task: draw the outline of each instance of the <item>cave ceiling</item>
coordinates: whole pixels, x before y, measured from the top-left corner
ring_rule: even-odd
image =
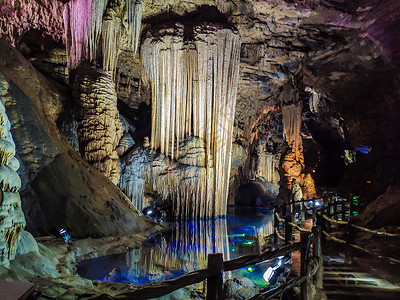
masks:
[[[397,133],[400,128],[398,114],[398,68],[400,60],[399,24],[400,2],[393,0],[370,0],[366,1],[334,0],[269,0],[259,1],[219,0],[165,1],[143,0],[142,28],[141,41],[146,37],[147,32],[164,22],[169,23],[180,22],[184,19],[200,18],[228,23],[239,31],[241,39],[240,75],[236,108],[234,133],[236,140],[243,144],[248,144],[251,137],[251,132],[257,125],[266,109],[282,102],[282,88],[294,78],[301,97],[309,97],[303,90],[309,86],[332,104],[347,124],[351,146],[389,144],[393,155],[400,145]],[[68,83],[68,72],[63,43],[64,38],[62,16],[63,4],[69,1],[35,1],[23,0],[10,2],[1,0],[0,21],[0,36],[13,44],[39,69],[61,82]],[[150,103],[151,93],[141,83],[140,50],[135,57],[131,48],[131,37],[123,32],[121,39],[117,67],[118,99],[129,108],[137,108],[140,102]]]

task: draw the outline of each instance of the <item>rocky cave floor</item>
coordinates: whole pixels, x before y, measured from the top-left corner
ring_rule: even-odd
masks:
[[[134,285],[130,284],[112,283],[105,283],[95,280],[89,280],[81,277],[76,274],[76,266],[81,260],[110,255],[123,253],[139,247],[146,240],[170,229],[172,224],[165,222],[155,225],[150,220],[146,220],[147,226],[144,230],[138,233],[129,234],[99,238],[74,239],[71,245],[66,244],[61,237],[47,236],[36,238],[37,244],[36,248],[31,244],[35,241],[30,241],[31,245],[25,244],[26,248],[34,250],[27,253],[18,255],[11,265],[9,271],[0,265],[0,278],[3,280],[16,281],[29,281],[35,283],[37,291],[33,299],[89,299],[104,294],[113,295],[134,289]]]

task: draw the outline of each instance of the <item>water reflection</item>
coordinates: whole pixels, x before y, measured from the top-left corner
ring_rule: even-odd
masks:
[[[140,286],[147,283],[175,278],[191,271],[202,268],[207,267],[207,254],[212,253],[222,253],[225,261],[246,254],[255,254],[265,249],[264,237],[273,232],[272,213],[261,209],[240,208],[230,208],[227,217],[214,220],[198,220],[182,222],[177,222],[175,230],[168,235],[162,236],[150,243],[145,244],[139,249],[132,250],[124,254],[110,256],[84,261],[78,267],[78,272],[82,277],[104,281],[130,282]],[[263,275],[268,266],[263,264],[246,268],[225,273],[225,279],[234,276],[245,276],[262,286],[266,285]]]

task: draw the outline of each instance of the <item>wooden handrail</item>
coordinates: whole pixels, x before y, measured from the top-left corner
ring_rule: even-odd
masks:
[[[283,247],[271,251],[267,250],[259,254],[242,256],[241,257],[224,262],[223,265],[224,271],[229,271],[249,266],[268,260],[281,256],[288,254],[294,251],[300,250],[302,244],[298,243],[294,243],[291,245],[287,245]]]
[[[208,268],[194,271],[186,274],[174,279],[153,283],[143,286],[141,286],[130,292],[122,293],[115,296],[112,296],[104,294],[94,299],[100,300],[109,299],[117,299],[121,300],[136,299],[146,299],[160,297],[186,286],[201,282],[210,278],[219,278],[215,282],[213,279],[212,284],[207,283],[207,299],[221,299],[222,287],[222,280],[217,270],[230,271],[252,265],[281,256],[286,255],[294,251],[297,251],[304,248],[304,244],[299,242],[290,244],[272,251],[267,250],[259,254],[242,256],[238,258],[223,262],[221,260],[221,268],[216,268],[216,264],[213,263],[214,259],[210,259],[220,255],[222,260],[222,254],[217,254],[209,255],[209,260]]]

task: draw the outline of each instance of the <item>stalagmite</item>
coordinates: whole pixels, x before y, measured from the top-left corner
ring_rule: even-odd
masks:
[[[147,152],[140,148],[139,147],[136,151],[121,161],[121,176],[119,186],[124,193],[130,198],[132,203],[138,210],[140,213],[143,209],[143,201],[145,182],[145,176],[149,169],[150,165],[149,158]]]
[[[80,145],[80,150],[84,158],[93,165],[106,176],[110,178],[114,184],[118,184],[119,180],[119,168],[118,157],[116,149],[122,134],[122,128],[117,107],[117,96],[115,91],[115,87],[111,72],[99,71],[95,72],[91,69],[84,71],[82,75],[77,75],[78,88],[79,96],[77,100],[80,107],[80,111],[78,119],[78,137]]]
[[[304,159],[302,138],[300,133],[302,122],[302,116],[301,103],[286,105],[282,106],[282,116],[286,141],[289,147],[282,155],[282,164],[281,168],[285,177],[289,189],[292,189],[292,179],[295,179],[302,188],[302,197],[312,197],[316,196],[315,188],[313,180],[310,174],[304,173]]]
[[[182,172],[189,178],[183,177],[178,187],[174,180],[165,182],[163,191],[165,195],[175,194],[175,215],[182,218],[193,217],[207,217],[226,214],[231,158],[232,135],[239,67],[240,39],[237,33],[220,25],[205,25],[195,26],[193,40],[189,41],[183,38],[184,27],[176,25],[176,31],[171,35],[166,34],[160,37],[146,39],[142,47],[142,58],[144,82],[151,86],[153,92],[152,105],[152,129],[151,146],[167,156],[177,160],[183,157],[181,149],[185,144],[190,136],[197,137],[196,146],[204,149],[204,160],[195,162],[196,169],[186,165]]]
[[[121,124],[118,118],[117,99],[113,78],[114,78],[118,55],[119,39],[124,9],[125,1],[89,0],[72,0],[65,5],[64,16],[64,23],[69,67],[78,71],[75,79],[76,99],[80,107],[78,131],[80,150],[84,157],[88,161],[117,185],[119,181],[119,171],[118,156],[115,150],[121,137]],[[128,19],[128,23],[131,28],[133,39],[133,46],[136,51],[141,22],[141,1],[133,1],[129,0],[126,4]],[[103,68],[96,71],[88,66],[96,66],[96,59],[100,58],[102,52]]]
[[[21,181],[16,171],[19,167],[19,163],[15,157],[15,146],[10,131],[10,123],[6,114],[2,101],[0,101],[0,151],[1,155],[0,164],[0,246],[0,264],[9,268],[10,261],[14,259],[20,235],[26,224],[24,215],[21,208],[21,203],[18,191],[21,187]],[[4,93],[0,89],[0,100],[4,100]],[[0,86],[4,86],[3,81]]]

